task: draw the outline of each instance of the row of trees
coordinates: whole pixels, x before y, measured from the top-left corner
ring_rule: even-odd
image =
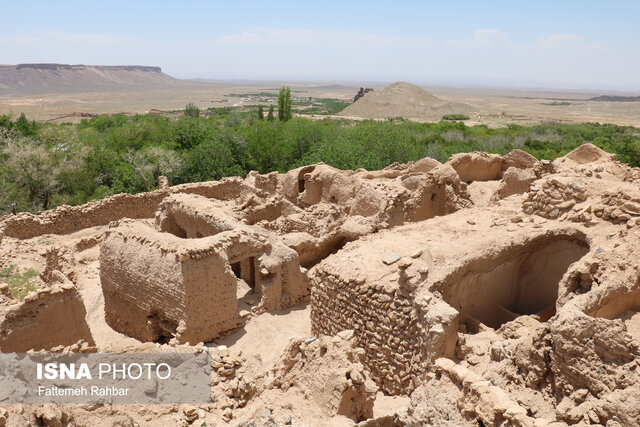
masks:
[[[404,121],[366,121],[356,122],[329,119],[316,121],[298,117],[285,121],[258,120],[256,110],[242,113],[229,108],[209,112],[207,117],[192,115],[172,119],[158,115],[106,115],[84,120],[76,125],[42,124],[0,115],[0,209],[17,202],[19,210],[37,211],[65,204],[76,204],[122,192],[134,193],[154,189],[159,175],[166,175],[172,184],[219,179],[226,176],[245,175],[252,169],[264,173],[275,170],[283,172],[292,168],[321,161],[343,169],[380,169],[394,162],[407,162],[427,156],[445,162],[453,153],[477,150],[505,154],[515,148],[524,149],[539,158],[555,159],[585,142],[591,142],[608,151],[616,153],[621,161],[640,167],[640,132],[635,128],[601,124],[518,126],[496,129],[479,126],[468,127],[458,121],[427,124]]]
[[[292,117],[292,103],[290,89],[288,86],[284,86],[279,90],[278,103],[278,119],[281,121],[289,121]],[[267,120],[271,121],[275,120],[274,113],[274,106],[270,104]],[[264,120],[264,110],[262,105],[258,105],[257,115],[259,120]]]

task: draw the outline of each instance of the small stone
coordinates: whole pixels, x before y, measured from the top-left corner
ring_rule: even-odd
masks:
[[[400,254],[396,253],[388,253],[383,259],[383,263],[387,265],[390,265],[400,260],[401,256]]]
[[[399,268],[404,269],[406,269],[412,265],[412,259],[407,257],[402,257],[404,258],[401,258],[398,264]]]
[[[305,344],[309,344],[315,341],[316,341],[317,338],[315,337],[307,337],[309,338],[305,338],[304,341]]]
[[[467,221],[466,222],[471,225],[476,225],[476,221],[472,219],[467,219]]]

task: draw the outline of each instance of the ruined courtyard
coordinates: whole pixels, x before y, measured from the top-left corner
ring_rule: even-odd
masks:
[[[623,426],[640,424],[640,313],[640,276],[638,257],[640,238],[640,171],[616,161],[615,157],[588,143],[550,163],[516,149],[505,156],[477,152],[456,154],[443,164],[429,158],[376,171],[343,171],[321,163],[288,171],[173,186],[163,181],[160,190],[135,195],[121,194],[76,207],[65,206],[36,215],[24,213],[0,218],[0,269],[17,266],[39,272],[21,299],[0,278],[0,351],[4,353],[49,350],[60,352],[141,352],[208,351],[213,358],[212,401],[210,405],[57,405],[2,405],[0,425],[109,425],[348,425],[385,426],[406,425]]]

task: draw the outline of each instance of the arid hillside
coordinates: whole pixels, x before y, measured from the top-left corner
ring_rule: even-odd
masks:
[[[8,93],[16,92],[33,93],[42,91],[49,92],[62,92],[70,90],[87,90],[129,88],[174,84],[180,81],[162,72],[161,67],[141,66],[109,66],[87,65],[49,64],[38,64],[0,65],[0,91]]]
[[[397,82],[379,91],[369,92],[339,114],[341,116],[377,119],[381,119],[399,117],[422,120],[440,120],[443,115],[469,113],[472,107],[464,104],[444,101],[418,86],[405,82]]]

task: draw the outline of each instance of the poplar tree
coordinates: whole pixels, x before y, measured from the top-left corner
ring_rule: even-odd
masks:
[[[280,90],[278,98],[278,117],[280,121],[286,121],[291,119],[292,115],[291,109],[292,105],[290,90],[289,86],[283,86]]]

